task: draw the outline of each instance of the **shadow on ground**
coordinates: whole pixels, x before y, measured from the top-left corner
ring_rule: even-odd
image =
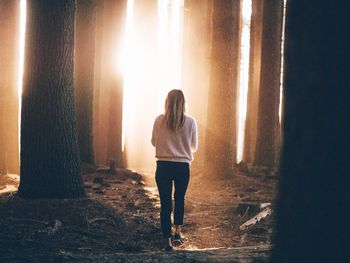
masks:
[[[206,184],[200,173],[192,178],[192,185],[189,190],[186,219],[187,224],[183,229],[188,242],[173,252],[163,252],[159,221],[159,199],[154,185],[146,185],[142,176],[131,171],[119,169],[115,172],[110,172],[107,167],[98,169],[84,169],[84,181],[88,196],[82,199],[46,200],[25,200],[17,197],[12,190],[19,184],[12,176],[9,180],[2,180],[2,185],[6,184],[8,191],[0,195],[0,262],[7,262],[243,262],[268,262],[270,246],[270,231],[272,224],[271,219],[263,220],[253,227],[244,231],[239,229],[240,224],[258,211],[252,210],[256,204],[272,199],[274,190],[270,183],[262,186],[257,179],[246,177],[235,177],[235,181]],[[208,194],[211,198],[204,197],[203,193]]]

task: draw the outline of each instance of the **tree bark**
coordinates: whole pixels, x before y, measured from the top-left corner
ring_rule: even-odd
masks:
[[[101,109],[100,100],[102,72],[102,62],[103,40],[103,17],[104,1],[97,1],[96,6],[96,18],[95,41],[95,52],[94,75],[93,98],[93,142],[94,162],[98,164],[102,162],[102,151],[101,142],[102,136],[100,136],[100,113]]]
[[[257,133],[258,111],[259,92],[260,84],[261,60],[262,29],[263,19],[263,7],[264,1],[258,0],[252,0],[252,13],[251,17],[250,38],[250,47],[249,78],[249,82],[246,120],[244,142],[243,160],[247,163],[252,163],[254,159]]]
[[[77,0],[76,24],[75,47],[75,95],[76,101],[77,123],[78,139],[81,161],[87,163],[94,164],[93,143],[93,133],[92,129],[93,115],[93,92],[94,78],[95,44],[95,38],[96,0]]]
[[[212,0],[185,0],[184,23],[184,33],[183,70],[183,81],[182,86],[186,96],[186,100],[189,106],[189,114],[195,117],[199,131],[199,143],[200,147],[196,153],[196,161],[192,164],[195,166],[200,166],[200,169],[206,169],[205,156],[205,141],[207,129],[207,111],[208,103],[209,81],[210,63],[209,59],[210,55],[211,21]],[[200,94],[200,99],[197,98]]]
[[[349,163],[350,135],[349,117],[350,113],[349,94],[350,79],[349,74],[350,47],[348,39],[350,32],[347,1],[311,1],[295,0],[287,1],[285,46],[284,105],[283,143],[280,172],[274,247],[272,258],[272,262],[322,262],[345,262],[349,257],[350,215],[348,211],[350,202],[349,179]]]
[[[214,173],[220,176],[232,176],[234,164],[236,160],[236,126],[238,77],[239,73],[240,35],[240,0],[219,0],[213,1],[212,18],[211,59],[210,82],[208,108],[208,127],[206,139],[206,144],[207,160],[209,168],[209,174]]]
[[[110,73],[108,82],[110,86],[109,106],[110,104],[109,113],[109,122],[108,137],[107,158],[115,161],[117,167],[124,167],[122,148],[122,120],[123,116],[122,112],[123,106],[123,80],[122,73],[117,70],[117,66],[114,65],[114,67],[110,67]],[[111,47],[115,48],[117,53],[121,51],[120,50],[122,39],[122,35],[124,31],[127,5],[127,0],[119,1],[115,4],[111,2],[111,7],[105,10],[109,11],[107,15],[111,24],[111,35],[113,36],[111,40]],[[118,63],[119,57],[119,53],[117,54],[113,63]]]
[[[98,103],[98,144],[97,159],[98,163],[106,164],[109,160],[113,159],[118,167],[123,167],[124,165],[122,150],[122,114],[123,92],[123,81],[122,76],[117,67],[118,63],[121,40],[121,36],[124,29],[124,24],[126,12],[126,0],[108,0],[104,1],[103,16],[103,48],[101,56],[101,71]]]
[[[263,23],[261,61],[261,73],[259,97],[259,105],[256,148],[254,163],[259,166],[264,166],[272,168],[276,165],[278,153],[279,131],[279,94],[280,82],[281,60],[281,46],[282,32],[283,10],[283,0],[264,0],[264,6]]]
[[[18,85],[19,63],[19,46],[18,42],[19,30],[19,0],[2,0],[0,3],[0,34],[1,38],[0,43],[0,123],[0,173],[12,173],[19,174],[19,145],[18,140],[19,136],[19,125],[18,121],[19,103]]]
[[[76,4],[74,0],[47,1],[43,0],[31,0],[27,2],[26,47],[24,86],[22,98],[21,152],[21,177],[19,191],[19,195],[26,198],[69,198],[80,197],[84,195],[84,191],[80,168],[80,160],[77,139],[74,100],[73,78],[74,56],[74,28]]]

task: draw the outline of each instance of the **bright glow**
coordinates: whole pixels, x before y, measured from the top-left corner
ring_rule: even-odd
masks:
[[[247,107],[247,102],[249,75],[249,64],[250,42],[250,22],[251,18],[252,6],[251,0],[242,0],[242,24],[241,39],[240,62],[240,73],[239,77],[240,79],[239,83],[238,102],[238,116],[237,149],[237,163],[243,159],[244,141],[245,123],[246,119]]]
[[[129,93],[126,89],[127,79],[128,74],[132,69],[132,63],[136,63],[130,58],[134,58],[131,53],[132,49],[130,46],[132,43],[130,37],[131,33],[132,33],[131,29],[133,17],[134,0],[128,0],[127,5],[127,11],[126,24],[124,42],[122,46],[121,55],[121,61],[120,66],[124,75],[124,79],[123,106],[122,131],[122,151],[124,152],[125,147],[126,133],[126,118],[128,111],[127,105],[126,105],[125,101],[129,101]]]
[[[25,40],[25,36],[26,14],[26,0],[20,0],[20,21],[19,26],[20,24],[19,37],[19,57],[18,68],[19,66],[18,75],[18,89],[19,103],[18,122],[19,126],[18,131],[18,140],[20,143],[20,138],[21,120],[21,102],[22,90],[23,82],[24,64],[24,60]],[[19,155],[20,153],[20,144],[19,142]]]
[[[157,5],[157,9],[154,10],[156,19],[150,19],[149,9],[147,12],[133,12],[138,8],[138,2],[133,0],[128,0],[127,7],[127,14],[123,48],[121,52],[121,67],[123,71],[124,84],[123,97],[123,117],[122,146],[126,159],[127,167],[142,172],[153,172],[154,160],[154,148],[150,145],[151,133],[155,117],[164,112],[164,102],[168,91],[175,88],[181,89],[182,41],[183,15],[183,0],[158,0]]]
[[[283,80],[284,74],[284,50],[285,32],[285,26],[286,8],[286,4],[287,0],[284,0],[283,7],[283,12],[282,29],[281,48],[281,62],[280,81],[280,88],[279,107],[279,122],[281,125],[282,121],[282,117],[283,99],[283,88],[284,84]]]
[[[7,173],[6,175],[2,176],[1,181],[2,188],[0,190],[0,194],[9,193],[10,193],[14,192],[18,190],[19,181],[20,179],[18,175],[16,174],[11,174]]]
[[[158,78],[157,105],[157,112],[162,113],[164,108],[164,102],[167,92],[172,89],[181,89],[181,80],[182,74],[181,70],[182,56],[182,44],[183,40],[182,38],[183,18],[183,1],[177,0],[167,1],[169,0],[158,0],[158,31],[157,40],[158,60],[158,64],[157,68],[159,73]]]
[[[10,193],[14,192],[18,190],[18,187],[11,185],[5,185],[5,187],[3,187],[0,189],[0,193],[1,195],[6,193]]]

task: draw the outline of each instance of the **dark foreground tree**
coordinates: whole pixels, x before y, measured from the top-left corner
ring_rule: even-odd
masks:
[[[277,209],[276,237],[274,243],[272,262],[288,263],[333,262],[349,262],[350,254],[349,244],[350,232],[350,193],[349,189],[350,179],[349,165],[350,161],[350,117],[349,90],[350,84],[349,71],[350,51],[349,38],[350,32],[348,6],[348,1],[310,0],[287,1],[285,61],[285,81],[284,142],[282,151]]]
[[[0,175],[8,172],[19,174],[19,160],[18,127],[18,103],[19,99],[18,88],[18,56],[19,50],[18,46],[19,24],[19,0],[1,0],[0,3]]]
[[[21,178],[19,190],[19,195],[28,198],[67,198],[84,196],[84,191],[80,168],[80,160],[77,140],[75,116],[73,81],[74,31],[75,12],[76,6],[74,0],[49,1],[45,0],[28,0],[27,5],[26,49],[24,85],[22,101],[21,148]]]
[[[92,164],[94,162],[92,125],[93,121],[93,96],[94,74],[95,48],[95,32],[96,6],[97,4],[95,0],[77,0],[75,47],[75,90],[78,139],[81,161],[83,162]]]
[[[208,128],[206,136],[206,153],[210,176],[219,176],[223,177],[233,175],[233,169],[236,158],[236,108],[238,80],[237,78],[239,70],[240,30],[240,0],[221,0],[219,1],[213,1],[212,18],[211,60],[210,78],[210,82],[208,104]]]

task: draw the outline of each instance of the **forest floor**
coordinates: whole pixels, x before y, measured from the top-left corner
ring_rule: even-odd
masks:
[[[144,176],[128,170],[117,169],[116,173],[111,173],[108,168],[92,169],[83,169],[87,197],[80,199],[49,200],[45,199],[35,200],[25,200],[16,196],[16,189],[18,185],[18,177],[12,176],[0,175],[0,262],[242,262],[268,262],[273,224],[273,210],[277,179],[268,171],[244,168],[245,172],[238,170],[232,178],[224,180],[214,178],[208,179],[200,169],[192,169],[190,183],[186,198],[185,224],[183,228],[185,243],[173,252],[162,252],[163,242],[160,230],[159,215],[160,204],[153,176]],[[239,227],[262,211],[265,213],[265,217],[255,224],[244,229]]]

